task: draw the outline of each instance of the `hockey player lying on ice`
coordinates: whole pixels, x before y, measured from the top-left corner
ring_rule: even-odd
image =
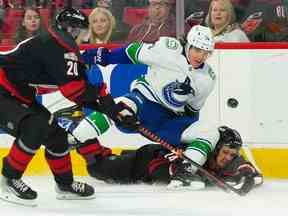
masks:
[[[109,183],[122,184],[133,184],[137,183],[158,184],[167,184],[169,188],[184,189],[198,189],[210,185],[209,181],[198,173],[196,168],[178,158],[168,150],[158,144],[147,144],[135,150],[123,151],[121,155],[116,155],[112,154],[112,150],[100,144],[97,138],[89,139],[77,146],[77,151],[85,160],[87,165],[87,169],[90,176]],[[200,140],[204,140],[211,145],[212,150],[206,153],[209,155],[206,157],[202,154],[203,167],[213,174],[221,178],[230,183],[244,194],[248,193],[250,190],[263,183],[263,179],[262,174],[257,171],[253,165],[242,157],[239,152],[242,145],[242,139],[239,133],[235,130],[226,126],[216,127],[208,127],[201,122],[196,122],[192,127],[189,137],[192,143],[196,145],[201,145]],[[98,112],[92,115],[97,117],[97,124],[91,127],[92,120],[86,117],[82,122],[86,125],[85,129],[79,130],[81,128],[76,125],[76,129],[78,137],[83,138],[89,134],[91,136],[94,130],[95,137],[97,132],[104,129],[105,124],[108,128],[109,123],[103,114],[101,117]],[[190,146],[184,143],[182,147],[185,152]],[[69,120],[67,120],[68,124],[74,128]]]
[[[86,156],[88,174],[95,178],[109,183],[128,184],[138,183],[159,184],[168,184],[168,188],[196,189],[203,188],[211,183],[204,177],[200,175],[193,166],[188,163],[183,162],[183,160],[175,157],[173,153],[158,144],[148,144],[143,146],[136,150],[124,152],[120,155],[112,155],[110,149],[99,144],[89,159]],[[203,166],[213,174],[222,178],[237,188],[240,188],[242,194],[246,194],[255,187],[263,184],[263,176],[257,171],[253,165],[242,157],[239,152],[242,144],[242,139],[237,131],[226,126],[222,126],[217,129],[215,128],[214,132],[217,136],[217,139],[211,139],[212,132],[205,134],[208,136],[200,139],[205,139],[209,141],[216,142],[216,146],[213,152],[210,152],[207,160]],[[80,153],[85,147],[77,148]],[[199,130],[195,124],[195,131]]]

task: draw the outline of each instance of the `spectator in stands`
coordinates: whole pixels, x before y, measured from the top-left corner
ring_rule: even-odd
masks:
[[[109,10],[111,9],[112,4],[112,0],[97,0],[97,7],[100,7],[105,8]]]
[[[175,8],[175,0],[149,0],[148,13],[150,14],[144,20],[141,24],[134,26],[129,33],[127,40],[127,42],[137,41],[142,42],[148,42],[146,43],[155,42],[161,36],[165,36],[176,37],[176,19],[173,12]]]
[[[25,40],[26,39],[39,33],[39,32],[42,27],[42,23],[40,13],[38,9],[33,7],[26,7],[24,11],[22,21],[20,22],[15,35],[14,39],[14,43],[17,44],[21,41]]]
[[[106,43],[110,42],[113,30],[115,27],[115,19],[111,12],[105,8],[97,7],[90,13],[89,18],[89,33],[87,37],[86,35],[86,38],[81,35],[78,39],[77,43],[86,43],[93,44]]]
[[[236,21],[236,17],[235,13],[234,8],[230,0],[212,0],[209,7],[208,14],[206,18],[206,24],[212,29],[215,39],[216,42],[249,42],[249,40],[245,33],[240,27],[240,26]]]
[[[2,29],[4,21],[5,13],[5,5],[3,0],[0,0],[0,29]],[[0,35],[2,32],[1,30],[1,32]],[[1,40],[1,35],[0,38]]]

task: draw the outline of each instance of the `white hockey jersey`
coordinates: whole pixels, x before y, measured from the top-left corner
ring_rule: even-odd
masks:
[[[185,105],[186,106],[193,111],[199,111],[203,106],[207,98],[213,89],[214,87],[216,78],[214,73],[210,66],[205,63],[200,69],[195,69],[187,62],[186,57],[182,54],[183,48],[179,41],[177,39],[168,37],[161,37],[155,44],[141,44],[128,46],[126,52],[131,60],[136,63],[142,63],[148,65],[148,70],[146,75],[134,81],[131,86],[131,90],[136,89],[140,91],[148,100],[161,104],[170,110],[177,113],[183,113]]]

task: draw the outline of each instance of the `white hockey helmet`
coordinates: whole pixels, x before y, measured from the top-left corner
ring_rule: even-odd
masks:
[[[192,27],[188,33],[186,38],[187,42],[185,48],[186,56],[187,55],[190,48],[190,47],[194,47],[211,52],[214,50],[214,46],[215,42],[214,41],[212,32],[209,27],[205,27],[200,25],[196,25]]]

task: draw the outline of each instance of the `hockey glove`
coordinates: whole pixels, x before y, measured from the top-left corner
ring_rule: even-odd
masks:
[[[112,96],[110,95],[108,90],[107,89],[107,85],[104,83],[102,83],[100,87],[99,85],[99,95],[94,102],[86,105],[88,108],[101,112],[107,115],[111,118],[112,118],[111,114],[113,109],[116,104]]]
[[[139,125],[140,125],[140,121],[139,121],[137,116],[133,110],[123,102],[118,102],[113,108],[112,112],[110,113],[110,117],[113,119],[116,125],[124,128],[130,130],[137,130]]]
[[[167,187],[170,189],[174,189],[184,187],[189,187],[189,189],[194,190],[203,189],[205,186],[204,182],[202,181],[201,177],[194,173],[193,174],[193,169],[191,164],[186,162],[181,159],[177,159],[169,166],[170,180],[171,180]]]
[[[251,191],[254,187],[255,186],[255,182],[254,178],[256,174],[255,170],[254,169],[251,165],[247,164],[244,165],[239,167],[237,172],[236,173],[233,177],[236,183],[235,188],[237,188],[242,195],[244,195]]]
[[[100,47],[98,48],[88,49],[83,52],[81,56],[82,56],[82,61],[83,59],[84,63],[89,65],[98,64],[104,66],[108,65],[109,64],[108,59],[109,53],[109,49],[108,49],[104,47]]]

